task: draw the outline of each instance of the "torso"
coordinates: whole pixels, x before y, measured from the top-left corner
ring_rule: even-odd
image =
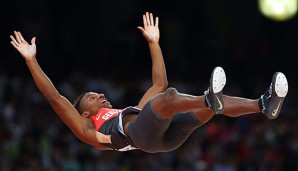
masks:
[[[106,108],[103,108],[99,109],[99,110],[97,114],[89,117],[93,122],[96,130],[99,130],[104,123],[118,116],[123,110],[121,109],[114,109]]]
[[[137,118],[138,110],[140,110],[134,107],[128,107],[124,109],[112,109],[104,108],[100,109],[98,113],[96,115],[92,116],[89,117],[94,129],[98,132],[99,132],[106,135],[113,135],[115,141],[118,137],[117,143],[110,146],[110,143],[106,144],[103,144],[99,143],[94,146],[97,148],[103,150],[109,149],[112,147],[118,147],[118,149],[122,149],[122,146],[123,148],[125,141],[127,144],[127,139],[120,140],[120,135],[116,135],[115,133],[117,132],[120,134],[122,133],[118,132],[115,124],[113,123],[116,122],[117,124],[117,120],[121,121],[121,126],[123,130],[122,130],[124,134],[128,135],[128,128],[131,122],[135,120]],[[123,118],[119,119],[118,118],[121,112],[122,117]]]
[[[89,130],[95,130],[96,133],[91,135],[89,134],[90,136],[85,137],[84,139],[82,136],[81,140],[82,140],[88,144],[89,144],[96,148],[96,149],[103,150],[113,150],[103,145],[97,141],[96,137],[97,130],[96,132],[94,124],[92,120],[88,118],[83,118],[86,120],[83,122],[87,123],[84,125],[86,125],[86,129]],[[89,137],[91,136],[92,136],[93,137]]]

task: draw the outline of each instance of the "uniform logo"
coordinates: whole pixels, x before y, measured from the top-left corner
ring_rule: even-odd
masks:
[[[103,112],[100,112],[98,116],[97,115],[96,120],[99,120],[101,115]]]
[[[276,109],[272,112],[272,116],[276,116],[278,112],[279,107],[281,103],[281,101],[280,101]]]
[[[223,109],[223,105],[217,96],[216,95],[217,102],[218,100],[219,105],[218,109],[221,110]]]
[[[114,109],[112,110],[111,110],[104,114],[102,117],[103,120],[109,120],[109,119],[114,117],[121,113],[123,111],[121,110]]]

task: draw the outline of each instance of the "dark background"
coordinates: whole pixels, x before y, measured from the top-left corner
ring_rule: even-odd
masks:
[[[295,159],[288,161],[285,154],[298,155],[297,100],[298,100],[297,81],[298,33],[298,20],[297,16],[288,21],[278,22],[267,19],[259,13],[256,1],[217,0],[189,1],[166,0],[162,1],[63,1],[53,0],[35,1],[31,0],[23,1],[12,0],[0,5],[0,50],[1,114],[1,160],[0,169],[17,170],[23,167],[38,170],[56,169],[67,170],[66,164],[59,160],[71,158],[78,163],[80,169],[88,170],[86,161],[105,164],[107,169],[111,171],[114,160],[117,164],[115,170],[143,170],[150,165],[150,170],[154,170],[152,162],[156,164],[155,169],[160,171],[163,165],[167,170],[201,170],[197,166],[205,166],[200,162],[207,163],[206,170],[216,170],[217,163],[237,169],[269,169],[274,168],[278,170],[288,168],[297,168],[297,163]],[[258,139],[255,135],[260,125],[263,129],[258,136],[265,137],[272,131],[277,138],[269,144],[258,142],[260,146],[248,148],[250,156],[265,155],[269,151],[277,152],[281,159],[274,158],[267,164],[267,158],[247,158],[245,164],[237,160],[240,154],[234,151],[222,153],[230,160],[224,161],[214,159],[209,163],[208,152],[202,150],[196,159],[188,152],[175,151],[166,157],[162,154],[154,156],[140,152],[129,152],[125,153],[103,152],[95,156],[88,146],[80,145],[84,155],[63,149],[71,144],[84,144],[73,138],[65,140],[66,135],[72,137],[71,133],[61,122],[35,88],[29,72],[24,61],[11,45],[9,37],[14,30],[21,31],[24,37],[29,41],[33,36],[37,36],[37,57],[41,66],[63,95],[72,100],[83,91],[103,91],[117,109],[130,105],[136,105],[148,86],[151,76],[151,61],[147,43],[137,28],[142,25],[142,16],[147,10],[160,18],[159,26],[161,35],[160,42],[166,65],[169,84],[182,92],[200,95],[206,90],[212,69],[219,65],[225,69],[227,76],[225,94],[257,99],[267,89],[274,73],[279,70],[286,75],[289,83],[289,91],[279,118],[273,121],[260,114],[238,118],[228,118],[217,115],[209,125],[226,125],[221,128],[216,129],[221,136],[225,127],[231,135],[239,125],[247,124],[244,130],[236,130],[235,134],[251,136]],[[58,151],[54,154],[41,151],[32,152],[43,137],[48,136],[48,127],[64,130],[65,134],[50,137],[57,140],[49,140],[51,149]],[[223,139],[210,139],[209,135],[195,134],[194,138],[190,138],[191,143],[204,149],[216,149],[219,145],[215,142]],[[247,141],[240,139],[228,143],[229,147],[223,145],[221,149],[229,149]],[[17,154],[12,158],[6,144],[15,144]],[[16,138],[12,131],[19,123],[23,124],[20,135]],[[54,164],[45,165],[41,155],[48,156]],[[297,151],[291,149],[292,145],[282,146],[284,142],[293,142]],[[140,156],[145,156],[150,158],[134,162]],[[191,165],[183,160],[191,157]],[[208,132],[209,128],[203,127],[202,132]],[[157,159],[162,156],[168,160]],[[105,155],[114,157],[105,159]],[[260,154],[253,153],[260,149]],[[188,148],[181,147],[182,151]]]

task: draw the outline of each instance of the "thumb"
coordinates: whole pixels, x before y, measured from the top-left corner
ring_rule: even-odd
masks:
[[[31,44],[34,45],[35,45],[36,39],[36,37],[33,37],[31,40]]]
[[[140,30],[142,32],[144,32],[144,28],[139,26],[137,27],[139,31]]]

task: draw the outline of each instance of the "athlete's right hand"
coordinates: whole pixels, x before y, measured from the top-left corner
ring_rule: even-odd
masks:
[[[25,40],[19,31],[14,31],[14,33],[15,37],[11,35],[10,36],[11,40],[11,44],[15,47],[14,48],[18,50],[19,52],[23,57],[26,61],[29,61],[36,58],[36,50],[35,37],[33,37],[31,41],[31,45]]]

